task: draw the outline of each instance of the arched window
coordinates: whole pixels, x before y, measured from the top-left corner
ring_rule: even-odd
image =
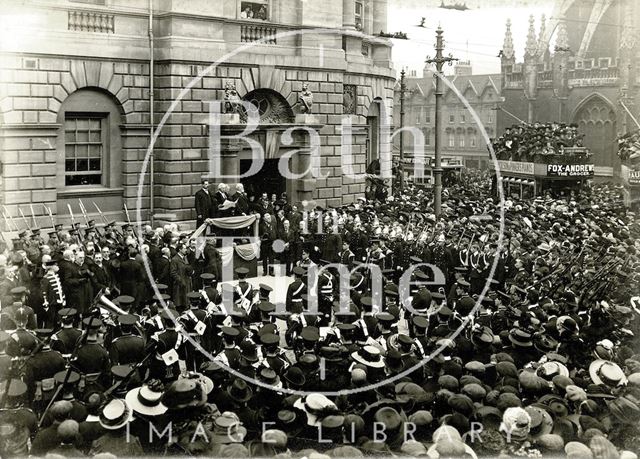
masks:
[[[122,147],[121,134],[122,114],[116,101],[109,95],[98,90],[88,89],[81,89],[68,96],[63,103],[58,114],[59,131],[57,146],[58,159],[57,168],[58,210],[62,213],[67,213],[65,198],[75,199],[79,197],[110,196],[117,198],[109,200],[112,204],[106,203],[107,209],[120,210],[122,200]]]
[[[469,128],[467,129],[467,133],[469,140],[469,147],[476,147],[477,143],[477,134],[475,129],[473,128]]]

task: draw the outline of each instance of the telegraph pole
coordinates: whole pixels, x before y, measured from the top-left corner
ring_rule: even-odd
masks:
[[[400,134],[399,174],[399,183],[400,191],[404,190],[404,131],[400,130]],[[404,117],[405,113],[404,108],[404,96],[406,88],[405,79],[405,72],[404,67],[401,72],[400,85],[400,128],[402,129],[404,126]]]
[[[452,62],[458,60],[450,55],[444,58],[442,53],[444,49],[443,31],[440,25],[436,32],[436,57],[432,60],[428,55],[425,63],[436,63],[435,116],[435,152],[434,179],[434,210],[437,219],[441,214],[442,188],[441,144],[441,124],[442,110],[441,101],[443,92],[441,79],[445,77],[442,72],[443,65],[447,63],[452,66]]]

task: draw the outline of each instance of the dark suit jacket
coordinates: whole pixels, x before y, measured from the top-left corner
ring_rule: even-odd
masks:
[[[231,199],[236,201],[236,206],[234,211],[235,215],[247,215],[249,212],[249,203],[247,197],[245,193],[236,193]]]
[[[91,265],[91,269],[94,274],[92,278],[93,286],[96,293],[102,289],[107,288],[107,287],[111,288],[113,284],[113,279],[110,271],[104,264],[100,267],[95,263]]]
[[[163,256],[162,256],[157,259],[155,266],[155,271],[154,273],[157,284],[158,283],[166,285],[170,287],[171,283],[170,270],[170,260]]]
[[[203,223],[205,219],[213,217],[215,214],[216,205],[213,198],[210,193],[205,192],[202,188],[195,193],[195,207],[198,227]]]
[[[86,266],[80,267],[75,263],[65,260],[59,263],[60,268],[59,272],[63,289],[66,299],[68,305],[72,305],[80,314],[84,314],[89,306],[91,299],[89,289],[89,277],[81,274],[81,269],[86,269]]]

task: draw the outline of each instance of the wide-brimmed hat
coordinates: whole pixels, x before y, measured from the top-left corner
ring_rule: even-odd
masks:
[[[247,433],[247,429],[243,427],[238,417],[235,413],[227,411],[223,413],[214,420],[214,427],[211,438],[211,442],[221,444],[242,443]]]
[[[167,407],[162,404],[161,400],[163,393],[163,386],[161,382],[157,380],[153,380],[140,387],[130,390],[126,395],[125,399],[127,403],[135,412],[148,416],[157,416],[167,412]]]
[[[627,383],[627,379],[622,369],[615,363],[607,360],[597,359],[590,364],[589,369],[589,373],[591,378],[594,383],[600,385],[602,384],[613,387],[626,384]]]
[[[107,403],[103,408],[99,416],[99,423],[105,430],[117,430],[125,426],[133,417],[133,411],[123,399],[114,399]]]
[[[179,379],[173,382],[166,390],[163,395],[161,401],[168,409],[181,409],[189,407],[197,407],[205,404],[207,397],[203,386],[198,380],[192,379]]]
[[[480,327],[473,329],[471,335],[471,342],[475,345],[481,347],[486,347],[494,342],[494,335],[490,327],[486,326],[480,326]]]
[[[382,358],[380,350],[376,347],[372,346],[365,346],[360,349],[352,353],[351,355],[354,360],[368,367],[375,368],[383,368],[385,364]]]
[[[555,361],[549,361],[539,366],[536,370],[536,374],[546,380],[552,380],[554,376],[560,375],[565,377],[569,377],[569,370],[563,363]]]
[[[509,333],[509,339],[514,346],[519,347],[523,347],[528,348],[533,346],[532,337],[530,333],[524,330],[516,328],[517,329],[512,329]]]
[[[251,388],[247,384],[244,380],[240,379],[235,379],[232,384],[228,386],[227,391],[228,395],[234,400],[242,403],[248,401],[252,396],[253,392]]]
[[[321,394],[313,393],[299,399],[294,403],[294,407],[305,412],[307,416],[307,424],[310,426],[316,426],[320,424],[321,420],[321,416],[330,414],[332,412],[337,410],[337,406],[330,400],[326,396]]]
[[[270,368],[262,368],[258,376],[259,380],[260,380],[269,385],[276,388],[282,388],[282,383],[280,378],[276,372]]]

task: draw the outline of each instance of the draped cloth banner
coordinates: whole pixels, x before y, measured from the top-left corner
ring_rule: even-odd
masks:
[[[211,223],[214,226],[225,229],[238,229],[245,228],[255,223],[258,217],[255,215],[226,217],[208,219],[207,221]],[[192,235],[191,238],[198,238],[204,233],[208,225],[205,221]]]
[[[218,218],[213,218],[209,220],[214,226],[225,229],[238,229],[247,227],[253,224],[256,220],[257,216],[255,215],[242,216],[238,216]]]
[[[259,243],[252,243],[248,244],[237,245],[234,247],[222,247],[218,248],[221,258],[223,265],[230,263],[233,258],[234,248],[238,256],[244,260],[249,261],[257,259],[259,256]]]

